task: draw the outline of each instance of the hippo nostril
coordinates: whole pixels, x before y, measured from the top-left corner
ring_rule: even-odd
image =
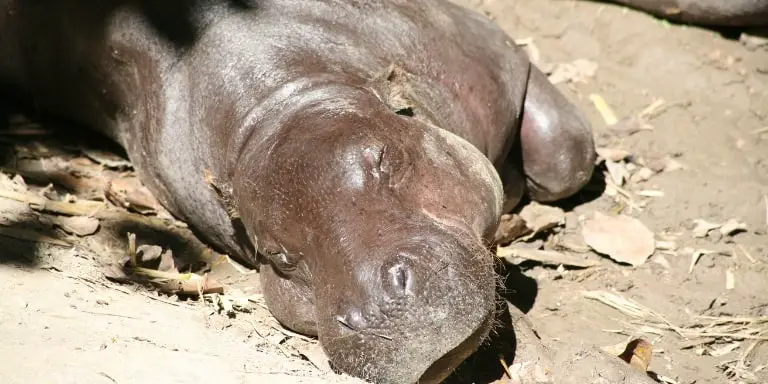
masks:
[[[403,296],[412,292],[413,288],[413,273],[409,262],[406,258],[399,256],[384,264],[383,269],[385,269],[384,280],[383,282],[387,291],[395,296]]]

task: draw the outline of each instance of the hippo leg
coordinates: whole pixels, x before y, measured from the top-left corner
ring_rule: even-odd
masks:
[[[596,155],[590,124],[581,113],[547,78],[537,67],[533,66],[531,68],[520,128],[519,150],[515,150],[506,160],[500,174],[505,182],[507,202],[505,208],[507,212],[516,205],[523,192],[523,185],[519,181],[521,172],[525,179],[525,190],[532,200],[543,202],[551,202],[571,196],[583,187],[591,179]],[[522,172],[519,168],[522,161]]]

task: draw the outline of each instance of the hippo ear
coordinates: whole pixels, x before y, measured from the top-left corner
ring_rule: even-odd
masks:
[[[528,194],[534,201],[554,201],[568,197],[580,190],[591,178],[596,157],[593,134],[589,122],[580,111],[536,67],[532,67],[524,106],[520,132],[520,142],[523,170],[525,174]]]

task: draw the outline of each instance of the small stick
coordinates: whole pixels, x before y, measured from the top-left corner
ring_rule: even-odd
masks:
[[[501,354],[498,355],[498,356],[500,363],[502,366],[506,374],[509,378],[511,380],[513,379],[512,375],[507,364],[503,355]]]
[[[136,243],[136,234],[129,232],[127,234],[129,244],[128,247],[128,255],[129,253],[131,267],[135,269],[138,264],[137,260]]]

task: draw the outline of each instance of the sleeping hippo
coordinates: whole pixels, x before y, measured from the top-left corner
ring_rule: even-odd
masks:
[[[110,137],[124,147],[144,184],[174,215],[190,224],[210,245],[258,269],[269,310],[286,328],[317,337],[333,365],[343,372],[378,383],[438,383],[485,341],[493,325],[497,298],[493,254],[488,250],[501,214],[513,208],[524,194],[537,201],[554,201],[577,193],[591,177],[596,154],[588,122],[528,59],[511,38],[489,19],[452,3],[439,0],[267,0],[251,1],[211,0],[0,0],[0,80],[19,97],[52,114],[83,124]]]

